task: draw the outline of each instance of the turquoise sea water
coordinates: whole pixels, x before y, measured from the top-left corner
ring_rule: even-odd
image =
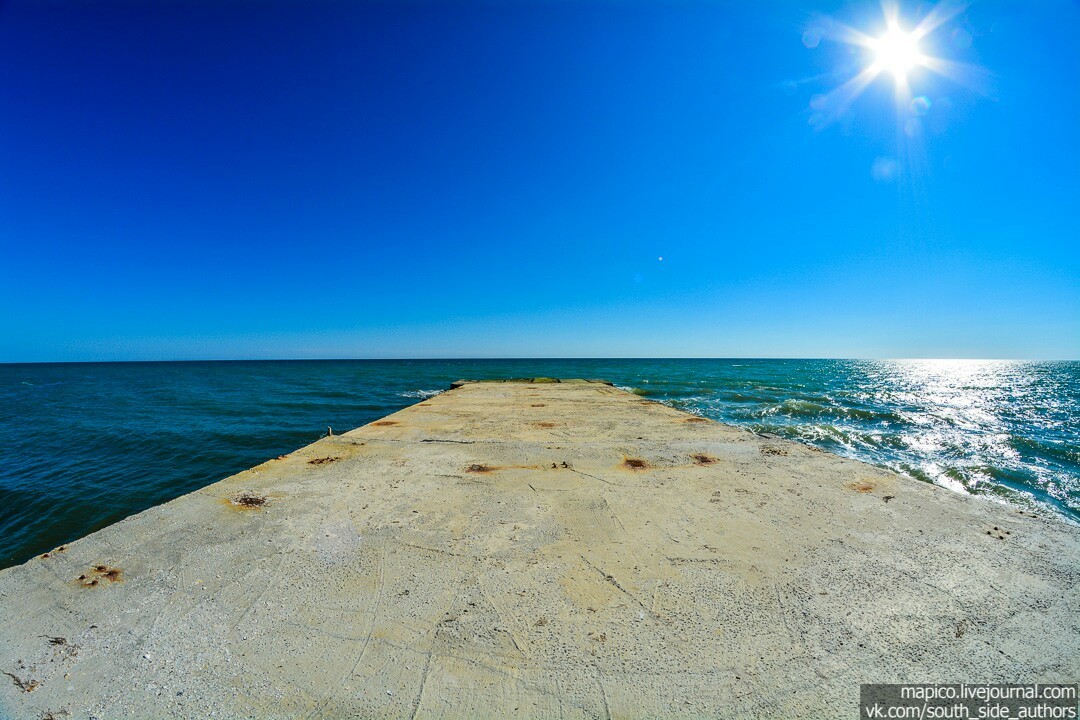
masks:
[[[1051,509],[1069,521],[1080,522],[1080,362],[736,360],[558,360],[312,361],[0,365],[0,567],[8,566],[106,525],[318,439],[329,426],[344,432],[445,389],[458,378],[545,376],[602,378],[679,408],[761,432],[773,433],[886,467],[963,492],[990,495],[1005,502]]]

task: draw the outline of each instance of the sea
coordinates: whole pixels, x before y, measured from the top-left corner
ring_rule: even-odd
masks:
[[[368,360],[23,364],[0,365],[0,567],[10,566],[138,512],[320,439],[329,429],[344,432],[448,389],[451,382],[464,378],[576,377],[604,379],[640,395],[721,422],[798,441],[948,488],[1080,523],[1080,362],[931,360],[628,359]]]

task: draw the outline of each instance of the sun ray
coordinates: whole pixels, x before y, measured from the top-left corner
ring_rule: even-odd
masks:
[[[936,73],[966,88],[989,98],[994,98],[994,75],[981,66],[975,64],[935,57],[927,57],[924,62],[926,67]]]
[[[812,106],[815,111],[816,122],[812,122],[816,128],[821,129],[830,125],[837,120],[844,111],[870,84],[878,76],[878,71],[867,68],[862,71],[825,95],[820,97]]]
[[[873,38],[864,32],[852,26],[839,21],[831,17],[819,15],[813,18],[809,23],[806,29],[806,34],[818,40],[825,39],[846,44],[867,47],[873,42]]]
[[[865,47],[871,47],[874,42],[874,38],[867,34],[851,26],[837,22],[832,25],[830,32],[827,36],[831,39],[853,45]]]
[[[917,39],[921,39],[968,8],[968,3],[955,0],[944,0],[932,8],[928,14],[923,18],[913,30],[912,33]]]

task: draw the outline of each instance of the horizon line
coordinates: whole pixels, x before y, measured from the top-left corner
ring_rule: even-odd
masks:
[[[905,361],[1032,362],[1079,362],[1078,358],[1015,358],[993,357],[852,357],[800,356],[577,356],[509,356],[463,357],[316,357],[294,358],[196,358],[162,359],[88,360],[0,361],[0,366],[33,365],[122,364],[217,363],[296,362],[454,362],[529,361],[621,361],[628,360],[679,361],[702,360],[726,361],[731,360],[754,361],[872,361],[884,362]]]

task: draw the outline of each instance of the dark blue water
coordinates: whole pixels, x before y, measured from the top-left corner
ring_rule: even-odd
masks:
[[[458,361],[331,361],[0,365],[0,567],[11,565],[113,522],[318,439],[329,425],[342,432],[409,405],[461,378],[543,376],[603,378],[679,408],[758,431],[774,433],[965,492],[990,495],[1013,504],[1050,508],[1071,521],[1080,520],[1080,363],[969,361],[687,360],[462,360]]]

